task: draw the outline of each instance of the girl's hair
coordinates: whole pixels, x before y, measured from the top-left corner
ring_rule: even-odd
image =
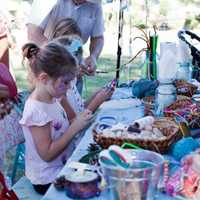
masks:
[[[56,79],[64,75],[68,75],[72,80],[76,75],[77,69],[77,61],[65,47],[57,43],[52,41],[40,48],[35,44],[33,43],[29,43],[25,44],[22,48],[23,54],[24,59],[27,58],[29,62],[29,65],[33,73],[37,76],[42,71],[48,74],[51,78]]]
[[[53,41],[60,44],[61,45],[62,45],[69,50],[72,55],[80,62],[80,60],[82,60],[83,49],[82,48],[82,39],[77,35],[70,35],[66,36],[62,36],[55,39]],[[78,46],[76,46],[76,42],[78,42]],[[74,44],[75,45],[75,49],[73,49]],[[71,46],[72,48],[70,48]]]
[[[59,21],[58,22],[55,27],[55,29],[52,35],[52,39],[55,38],[62,36],[69,35],[78,35],[80,38],[82,35],[82,34],[80,29],[76,22],[76,21],[71,18],[65,18]]]

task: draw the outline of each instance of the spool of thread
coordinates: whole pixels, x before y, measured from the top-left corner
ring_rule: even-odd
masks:
[[[142,129],[146,127],[144,126],[152,125],[154,121],[154,118],[152,116],[149,116],[142,118],[134,121],[133,126],[137,128]]]

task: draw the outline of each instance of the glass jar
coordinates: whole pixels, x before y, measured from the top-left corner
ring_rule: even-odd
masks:
[[[176,100],[176,89],[173,84],[171,80],[162,80],[162,82],[160,82],[158,88],[156,90],[155,99],[156,101],[155,110],[156,108],[155,112],[157,116],[162,116],[164,108],[168,106]]]
[[[191,72],[190,67],[190,63],[188,62],[184,62],[186,63],[178,63],[179,66],[176,74],[176,78],[179,79],[185,80],[188,81],[190,80],[190,76]]]

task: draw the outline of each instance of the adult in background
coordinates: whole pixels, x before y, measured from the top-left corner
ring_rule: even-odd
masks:
[[[48,6],[46,3],[46,1],[34,0],[33,5],[33,11],[31,12],[31,16],[27,25],[28,31],[28,39],[31,41],[36,43],[40,45],[52,39],[55,32],[55,27],[59,21],[65,18],[73,18],[77,23],[81,31],[82,35],[83,42],[86,43],[90,37],[90,47],[89,45],[90,54],[85,60],[85,73],[90,76],[95,74],[96,66],[96,62],[102,50],[104,43],[104,38],[103,34],[104,30],[104,26],[102,10],[101,0],[57,0],[53,8],[49,8],[38,17],[38,13],[41,12],[43,6]],[[51,4],[53,4],[52,2],[56,0],[50,0]],[[46,5],[41,5],[45,3]]]

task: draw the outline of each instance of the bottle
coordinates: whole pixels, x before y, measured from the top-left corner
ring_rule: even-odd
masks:
[[[176,74],[176,78],[179,79],[183,80],[188,81],[190,80],[190,76],[191,72],[190,67],[190,63],[188,62],[184,62],[186,63],[180,63],[178,64],[179,66]]]
[[[176,100],[176,89],[173,84],[172,81],[172,80],[167,79],[169,80],[162,80],[162,82],[160,82],[158,88],[156,89],[155,100],[155,112],[157,116],[163,116],[163,112],[164,108],[168,106]]]

